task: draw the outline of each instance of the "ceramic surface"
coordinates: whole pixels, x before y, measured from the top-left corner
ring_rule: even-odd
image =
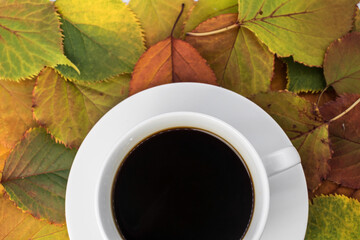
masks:
[[[103,240],[96,217],[96,209],[95,205],[96,193],[95,187],[100,177],[100,170],[104,166],[104,161],[118,140],[131,129],[142,121],[165,113],[176,112],[189,112],[202,113],[220,119],[238,130],[254,147],[268,170],[272,158],[278,154],[280,158],[283,149],[292,149],[292,144],[281,128],[269,115],[256,105],[247,99],[235,93],[222,88],[209,85],[194,83],[175,83],[149,89],[135,95],[123,101],[107,113],[93,128],[83,142],[75,158],[69,177],[66,195],[66,218],[69,235],[71,240],[86,239]],[[270,206],[268,219],[261,240],[297,240],[304,239],[307,224],[308,210],[308,199],[305,178],[301,165],[298,163],[289,168],[285,171],[269,176],[270,196]],[[296,155],[288,161],[297,162]]]

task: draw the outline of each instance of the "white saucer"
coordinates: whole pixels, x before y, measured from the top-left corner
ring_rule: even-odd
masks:
[[[102,239],[95,217],[95,187],[105,158],[112,147],[121,136],[137,124],[151,117],[165,113],[179,111],[186,111],[202,113],[221,119],[234,127],[244,135],[253,145],[261,158],[276,151],[292,145],[285,133],[271,117],[259,107],[242,96],[228,90],[210,85],[194,83],[175,83],[149,89],[128,98],[113,108],[95,125],[83,142],[75,158],[68,181],[66,196],[66,218],[69,235],[71,240],[98,240]],[[269,178],[270,188],[270,208],[268,220],[261,240],[297,240],[304,239],[308,216],[308,199],[306,183],[302,167],[298,164],[290,169]]]

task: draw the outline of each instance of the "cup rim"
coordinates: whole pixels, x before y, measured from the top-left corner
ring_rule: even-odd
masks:
[[[95,212],[97,221],[102,235],[104,239],[124,239],[117,227],[111,211],[111,196],[113,180],[123,161],[129,152],[133,148],[142,141],[155,133],[175,128],[192,128],[202,130],[219,138],[224,142],[229,145],[241,156],[240,158],[247,169],[252,180],[254,196],[253,212],[249,221],[249,225],[241,239],[245,240],[256,239],[260,238],[265,226],[268,217],[270,196],[269,189],[269,181],[264,166],[260,157],[252,145],[240,132],[230,125],[219,119],[205,114],[194,112],[171,112],[158,115],[145,120],[134,127],[116,141],[105,159],[105,163],[101,170],[100,178],[95,188]],[[111,174],[108,173],[112,170]]]

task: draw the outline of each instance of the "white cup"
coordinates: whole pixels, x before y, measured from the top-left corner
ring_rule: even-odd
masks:
[[[123,239],[119,233],[113,216],[111,202],[111,195],[113,182],[119,167],[126,156],[137,144],[153,134],[163,130],[182,127],[200,129],[218,136],[222,139],[240,154],[245,165],[250,173],[253,184],[254,197],[253,212],[248,228],[243,238],[245,240],[259,240],[263,231],[268,217],[270,198],[268,177],[283,171],[299,163],[300,159],[295,148],[291,147],[278,151],[266,157],[266,167],[254,148],[248,140],[238,131],[228,124],[216,118],[203,114],[191,112],[173,112],[156,116],[142,122],[130,130],[115,144],[105,160],[104,166],[101,170],[101,176],[95,191],[95,208],[97,222],[100,227],[103,239],[108,240],[121,240]]]

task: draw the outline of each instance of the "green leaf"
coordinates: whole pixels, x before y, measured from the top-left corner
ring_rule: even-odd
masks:
[[[11,148],[22,138],[25,131],[30,128],[35,126],[35,121],[33,120],[32,105],[32,92],[35,84],[35,80],[24,80],[20,82],[17,82],[1,80],[0,85],[0,143],[6,146]]]
[[[307,181],[307,185],[310,190],[314,190],[328,174],[329,170],[328,160],[331,158],[331,152],[329,144],[328,127],[320,115],[318,110],[315,105],[296,95],[285,91],[286,92],[273,92],[258,94],[251,99],[272,116],[275,120],[283,129],[299,152]]]
[[[34,216],[41,219],[45,219],[55,223],[65,223],[65,191],[69,172],[77,150],[66,149],[63,145],[56,143],[44,129],[40,128],[36,128],[28,131],[25,135],[23,140],[16,146],[7,159],[3,173],[2,183],[6,191],[19,208],[30,213]]]
[[[162,40],[166,39],[170,34],[176,20],[181,10],[182,2],[185,6],[183,13],[176,26],[174,32],[174,37],[180,37],[183,23],[194,3],[193,0],[153,0],[149,1],[139,0],[132,0],[129,2],[129,6],[140,20],[142,26],[145,32],[146,46],[149,47]]]
[[[196,4],[194,8],[191,12],[189,17],[185,24],[184,31],[185,33],[189,32],[193,30],[201,23],[207,20],[208,19],[224,14],[231,13],[238,13],[238,1],[236,0],[199,0]]]
[[[135,16],[131,11],[126,4],[120,1],[100,0],[89,1],[75,0],[59,0],[54,2],[63,18],[62,30],[65,36],[64,41],[64,50],[67,57],[77,65],[80,71],[80,75],[72,69],[66,66],[58,66],[57,68],[63,76],[69,79],[88,81],[104,80],[119,74],[132,72],[134,66],[138,59],[144,51],[144,41],[140,26]]]
[[[337,239],[342,240],[354,240],[359,239],[360,233],[360,203],[356,200],[340,195],[333,196],[321,196],[314,199],[312,204],[310,204],[308,226],[305,240],[333,240]]]
[[[46,127],[57,140],[64,142],[66,146],[73,147],[79,147],[84,138],[95,123],[110,109],[128,96],[129,83],[130,79],[130,75],[122,75],[111,79],[105,82],[87,83],[75,83],[67,81],[52,69],[48,68],[42,71],[38,77],[36,86],[34,90],[34,116],[40,124]]]
[[[332,86],[338,94],[349,93],[360,93],[360,32],[353,32],[348,34],[342,38],[333,42],[330,46],[326,54],[324,62],[324,72],[326,80],[328,86]]]
[[[326,84],[322,68],[313,67],[309,67],[299,63],[293,61],[292,57],[287,58],[282,59],[287,65],[287,71],[288,83],[287,90],[297,93],[302,92],[317,92],[323,90],[326,86]]]
[[[22,211],[15,206],[13,202],[0,191],[0,239],[5,240],[20,240],[24,239],[31,240],[35,239],[48,240],[65,240],[69,239],[66,227],[65,225],[63,226],[52,225],[46,221],[40,221],[29,214]]]
[[[77,69],[73,63],[63,55],[62,40],[62,36],[60,30],[60,23],[53,4],[47,0],[1,0],[0,6],[0,79],[14,80],[18,80],[32,77],[40,72],[44,65],[54,67],[59,64],[69,65],[75,69]]]
[[[330,43],[347,33],[352,27],[355,5],[359,0],[339,0],[335,1],[321,0],[279,0],[265,1],[239,0],[239,20],[241,25],[249,29],[255,33],[257,37],[267,45],[271,51],[282,57],[286,57],[293,55],[295,61],[299,62],[312,66],[320,66],[322,65],[325,52]]]
[[[247,29],[238,27],[221,33],[204,36],[187,36],[186,41],[196,48],[199,52],[207,61],[214,72],[221,86],[246,96],[269,90],[274,66],[274,55],[270,53],[265,45],[259,42],[253,33]],[[192,33],[197,33],[207,32],[234,24],[237,20],[237,14],[224,14],[208,20],[200,24]]]

